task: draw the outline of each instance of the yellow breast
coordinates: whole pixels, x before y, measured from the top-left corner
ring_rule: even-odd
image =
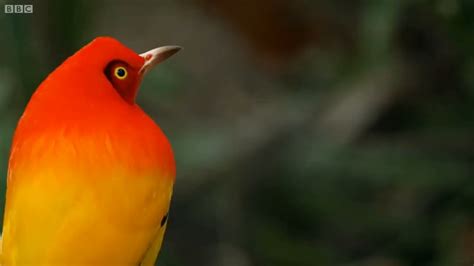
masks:
[[[3,265],[137,265],[147,257],[156,258],[156,254],[147,254],[151,248],[158,252],[166,225],[162,220],[167,216],[174,182],[174,172],[162,167],[137,166],[129,163],[110,148],[111,143],[104,141],[104,145],[97,145],[92,141],[81,141],[81,147],[74,146],[66,139],[58,139],[53,145],[40,141],[17,143],[17,149],[11,152],[15,162],[10,161],[3,235]],[[98,149],[103,152],[95,153]]]

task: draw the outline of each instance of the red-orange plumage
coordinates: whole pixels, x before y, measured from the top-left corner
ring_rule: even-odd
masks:
[[[121,145],[117,155],[124,159],[131,166],[137,167],[137,170],[143,170],[147,167],[156,167],[156,162],[160,163],[164,170],[170,171],[174,175],[174,162],[171,149],[166,138],[158,127],[141,109],[138,105],[126,103],[112,86],[103,73],[108,63],[118,59],[128,62],[130,66],[138,72],[144,63],[144,59],[112,38],[101,37],[97,39],[82,49],[67,60],[44,81],[33,96],[21,120],[13,141],[35,138],[40,134],[47,132],[51,134],[74,134],[71,140],[83,141],[82,137],[90,135],[96,136],[101,133],[115,139]],[[19,149],[22,144],[13,143],[14,150]],[[21,158],[14,158],[10,163],[13,164]],[[133,89],[137,89],[138,83]]]
[[[9,166],[4,231],[3,255],[4,265],[15,265],[34,262],[38,265],[52,265],[58,263],[85,265],[93,263],[124,265],[136,265],[142,261],[151,247],[161,241],[164,231],[160,224],[163,217],[167,214],[176,172],[172,149],[166,137],[152,119],[148,117],[134,101],[141,78],[140,70],[144,64],[144,59],[112,38],[102,37],[96,39],[69,58],[45,79],[32,97],[18,125],[13,141]],[[108,65],[117,60],[126,63],[130,73],[125,93],[118,91],[110,81],[105,72]]]

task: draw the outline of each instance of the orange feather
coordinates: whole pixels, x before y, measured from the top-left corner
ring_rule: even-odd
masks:
[[[100,36],[69,58],[46,78],[33,95],[16,129],[10,155],[2,246],[3,265],[19,265],[23,264],[44,265],[136,265],[142,262],[158,238],[160,246],[166,225],[161,223],[168,212],[176,171],[172,149],[167,139],[155,122],[133,102],[142,76],[140,70],[145,62],[143,58],[114,39]],[[129,72],[136,74],[126,87],[126,94],[120,92],[110,81],[105,72],[108,64],[118,60],[127,64]],[[153,261],[157,254],[151,256]]]

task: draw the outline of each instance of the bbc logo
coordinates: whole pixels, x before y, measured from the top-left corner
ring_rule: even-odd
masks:
[[[4,13],[11,14],[15,13],[16,14],[21,14],[25,13],[26,14],[33,13],[33,5],[5,5],[4,8]]]

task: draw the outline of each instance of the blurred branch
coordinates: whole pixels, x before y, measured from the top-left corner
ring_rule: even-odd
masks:
[[[313,130],[314,134],[330,140],[340,144],[346,144],[351,142],[361,135],[379,118],[384,115],[385,111],[403,96],[403,92],[407,87],[402,82],[409,80],[408,75],[409,72],[405,66],[398,64],[394,64],[377,69],[373,69],[345,85],[342,85],[343,89],[337,89],[340,93],[332,99],[328,100],[327,107],[318,117]]]
[[[306,97],[293,99],[288,101],[287,95],[270,103],[260,105],[258,110],[246,117],[241,117],[238,122],[222,129],[214,129],[210,132],[204,132],[200,134],[213,143],[205,142],[202,138],[184,137],[191,139],[196,139],[200,144],[186,142],[186,149],[191,149],[199,152],[207,147],[214,147],[212,156],[197,156],[193,153],[193,158],[187,158],[187,167],[192,176],[185,176],[187,185],[181,193],[189,193],[200,186],[226,175],[226,173],[236,171],[253,162],[254,158],[265,158],[275,145],[282,145],[288,138],[298,140],[298,135],[312,138],[321,142],[328,142],[335,147],[348,144],[364,133],[376,119],[383,115],[385,110],[400,99],[406,86],[402,86],[403,81],[408,80],[407,73],[401,65],[392,65],[385,68],[370,71],[361,75],[354,81],[348,83],[344,89],[335,89],[336,93],[319,100],[311,99]]]

